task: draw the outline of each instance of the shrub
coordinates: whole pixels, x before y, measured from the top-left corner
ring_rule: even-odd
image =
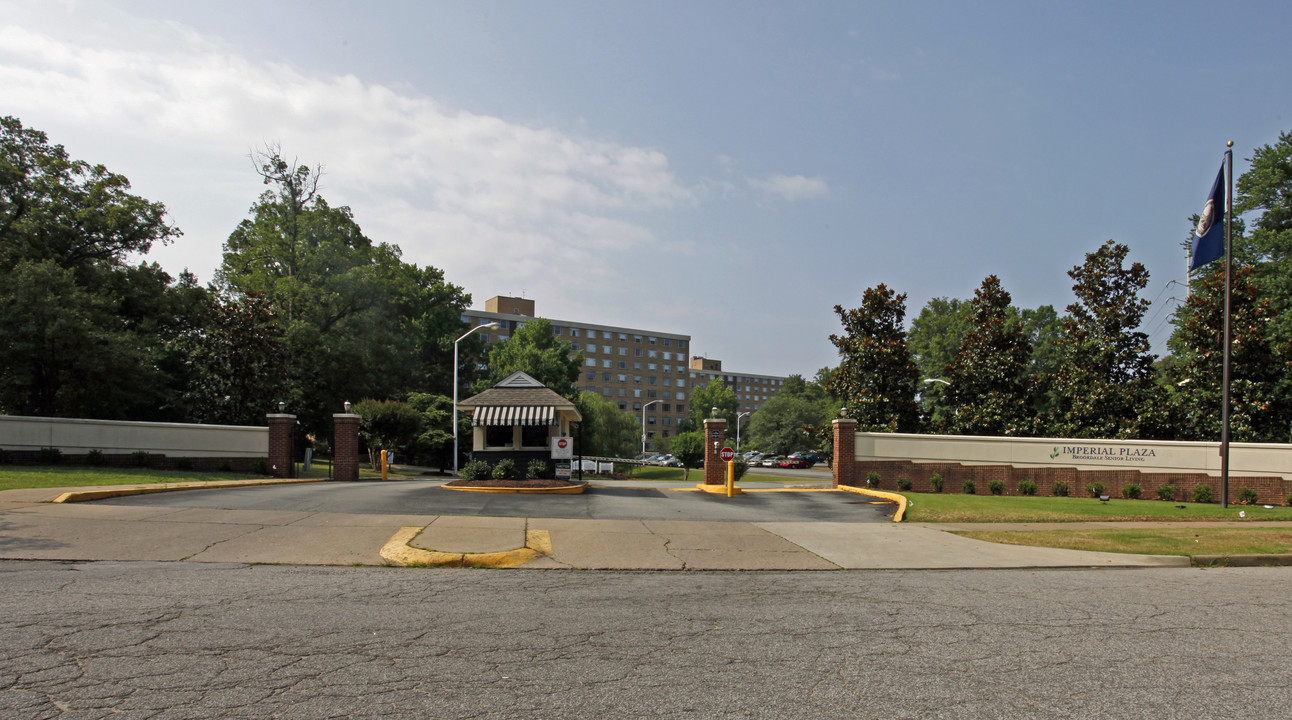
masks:
[[[1058,481],[1053,484],[1052,492],[1053,496],[1060,497],[1068,497],[1070,494],[1070,489],[1068,483],[1063,481]]]
[[[1289,494],[1285,499],[1286,503],[1288,506],[1292,506],[1292,494]]]
[[[1122,488],[1122,496],[1127,499],[1139,499],[1142,494],[1142,489],[1140,485],[1136,483],[1130,483]]]
[[[263,457],[258,457],[253,459],[250,467],[253,474],[262,475],[267,475],[269,471],[268,459]]]
[[[493,479],[500,480],[510,480],[515,478],[516,474],[516,467],[514,461],[510,458],[504,458],[494,465],[492,472]]]
[[[1195,487],[1192,493],[1192,501],[1196,503],[1208,503],[1212,502],[1212,490],[1209,484],[1204,483]]]
[[[185,457],[181,457],[175,460],[175,468],[179,470],[192,470],[194,467],[193,459]]]
[[[1005,483],[1000,480],[991,480],[988,485],[989,490],[992,495],[1003,495],[1005,488]]]
[[[474,460],[461,467],[459,474],[462,479],[470,481],[475,481],[489,479],[492,471],[488,463],[481,460]]]
[[[8,464],[12,462],[12,459],[10,455],[7,450],[0,449],[0,464]]]
[[[930,477],[930,485],[933,492],[940,493],[943,491],[944,484],[944,480],[940,474],[935,472]],[[1292,501],[1288,503],[1292,506]]]
[[[1173,501],[1175,497],[1176,488],[1170,484],[1166,484],[1156,490],[1157,494],[1160,500],[1169,501]]]
[[[106,462],[102,451],[96,449],[92,449],[86,454],[85,463],[90,466],[101,466]]]
[[[1238,493],[1238,503],[1247,505],[1256,504],[1258,500],[1258,496],[1256,491],[1247,487],[1242,487]]]
[[[141,450],[131,452],[131,458],[132,464],[138,467],[147,467],[150,462],[150,458],[148,452]]]
[[[881,476],[876,471],[872,471],[867,474],[866,481],[867,488],[879,488],[881,483]]]
[[[37,458],[40,464],[57,464],[61,462],[62,454],[59,449],[50,447],[40,448],[37,453]]]
[[[901,477],[896,480],[896,485],[899,491],[910,491],[912,486],[912,482],[909,478]]]
[[[1104,495],[1105,485],[1101,482],[1096,481],[1087,485],[1086,489],[1091,497],[1098,497]]]
[[[748,463],[742,459],[737,459],[734,461],[733,472],[733,477],[735,482],[739,482],[743,475],[748,471],[749,467]]]
[[[1038,487],[1034,481],[1030,479],[1024,479],[1019,481],[1018,488],[1020,494],[1026,496],[1033,496],[1037,493]]]
[[[962,481],[962,492],[965,494],[976,494],[976,486],[974,482],[970,479],[966,479]]]
[[[547,461],[536,458],[531,460],[527,463],[526,470],[526,476],[530,479],[542,479],[550,477],[550,469]]]
[[[233,466],[231,461],[226,459],[219,462],[217,466],[217,470],[221,472],[233,472]]]

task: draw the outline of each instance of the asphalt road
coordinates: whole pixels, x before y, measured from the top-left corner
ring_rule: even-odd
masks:
[[[344,483],[332,482],[149,494],[100,500],[95,504],[240,510],[273,510],[307,512],[420,515],[457,515],[580,519],[763,522],[889,522],[894,508],[889,504],[873,504],[873,499],[850,493],[820,492],[750,492],[733,499],[707,493],[629,487],[593,488],[580,495],[538,495],[465,492],[442,489],[433,481]]]
[[[1286,718],[1292,699],[1284,626],[1292,612],[1292,575],[1286,569],[749,573],[600,572],[590,573],[265,566],[173,563],[61,563],[0,561],[0,718],[89,718],[611,718]]]

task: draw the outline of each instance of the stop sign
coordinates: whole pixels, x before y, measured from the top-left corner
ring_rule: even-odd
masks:
[[[725,447],[721,449],[720,455],[721,461],[728,462],[734,459],[735,453],[733,449],[729,447]]]

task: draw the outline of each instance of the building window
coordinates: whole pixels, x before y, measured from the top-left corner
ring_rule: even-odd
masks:
[[[634,379],[633,380],[634,384],[641,384],[642,380],[642,376],[638,375],[634,375]]]
[[[662,383],[663,386],[667,387],[671,386],[671,378],[663,378]]]
[[[626,374],[618,374],[617,377],[617,381],[621,383],[623,383],[627,382],[627,378]]]
[[[488,333],[481,333],[480,336],[482,341],[487,344],[489,341],[490,337]]]
[[[664,417],[663,420],[663,424],[666,425],[671,425],[672,423],[672,418],[668,417]]]
[[[648,425],[655,425],[656,423],[656,417],[654,416],[648,416]]]
[[[594,371],[592,372],[587,372],[584,378],[588,381],[595,381],[596,377],[596,372]]]
[[[618,388],[618,396],[621,397],[626,397],[626,388],[622,387]],[[621,408],[622,410],[622,405]]]
[[[573,351],[579,351],[581,348],[580,344],[576,342],[577,343],[571,343],[571,347]]]
[[[486,426],[485,433],[485,447],[512,447],[514,442],[513,437],[513,428],[510,426]]]
[[[560,335],[562,332],[562,328],[559,326],[552,325],[552,330],[554,335]]]
[[[678,404],[677,409],[678,413],[685,414],[685,406],[681,404]]]
[[[663,345],[666,346],[670,346],[671,342],[671,339],[667,338],[663,338]]]
[[[585,365],[591,367],[596,367],[597,363],[595,358],[586,358]]]
[[[653,385],[657,384],[656,383],[656,377],[654,376],[650,376],[646,379],[648,379],[648,384]]]
[[[651,358],[656,358],[657,356],[657,351],[653,350],[649,350],[651,351],[648,351],[648,357]]]
[[[684,349],[686,346],[686,342],[682,340],[678,340],[678,347]]]
[[[626,356],[627,354],[627,348],[625,347],[619,347],[618,350],[618,354],[621,356]]]
[[[639,344],[643,343],[642,342],[642,336],[638,335],[634,335],[633,339],[634,343]]]
[[[602,367],[605,368],[610,368],[611,366],[611,360],[609,359],[603,359],[602,362]]]
[[[602,393],[603,395],[608,397],[612,395],[612,389],[609,387],[603,387],[602,389]]]
[[[638,411],[642,410],[642,404],[639,402],[634,402],[633,405],[633,410]]]
[[[657,365],[654,363],[648,363],[647,368],[647,369],[651,371],[655,371],[657,369]]]
[[[657,391],[653,390],[648,390],[647,397],[651,398],[655,398],[657,395]]]
[[[663,359],[666,360],[671,360],[672,358],[672,353],[668,351],[664,351],[663,354]]]
[[[626,407],[626,403],[620,402],[618,405],[619,410],[623,411],[627,409]]]
[[[642,397],[640,389],[634,389],[633,392],[633,397],[638,398]]]
[[[618,336],[618,340],[621,342],[626,342],[627,340],[627,335],[624,333],[619,333]]]
[[[648,340],[650,345],[656,345],[657,343],[657,338],[655,337],[649,337]]]
[[[618,361],[618,368],[621,369],[627,369],[627,362],[625,361]]]
[[[602,373],[602,378],[604,382],[609,382],[611,379],[611,374],[609,373]]]
[[[577,328],[570,328],[570,337],[580,337],[580,330]]]

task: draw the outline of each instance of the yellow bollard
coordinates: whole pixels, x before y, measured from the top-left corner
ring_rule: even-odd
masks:
[[[380,454],[381,462],[381,469],[382,481],[384,482],[388,480],[387,471],[387,450],[381,450]]]
[[[734,460],[727,462],[726,487],[726,493],[728,498],[734,497],[734,483],[735,479],[734,466]]]

